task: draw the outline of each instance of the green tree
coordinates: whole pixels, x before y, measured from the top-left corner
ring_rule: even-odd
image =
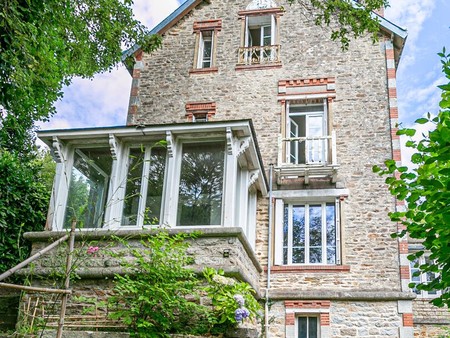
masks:
[[[3,272],[27,258],[30,250],[29,244],[25,242],[22,236],[24,232],[43,230],[45,223],[46,216],[50,191],[41,175],[42,164],[46,161],[42,158],[38,158],[24,163],[14,154],[6,150],[0,149],[0,266],[0,272]]]
[[[436,306],[450,305],[450,238],[450,54],[446,54],[445,47],[443,52],[438,54],[441,58],[443,73],[449,82],[438,87],[442,90],[440,105],[440,110],[437,116],[433,117],[428,113],[427,117],[417,119],[415,123],[420,124],[433,123],[434,129],[423,135],[422,139],[417,142],[412,139],[406,142],[406,146],[411,148],[415,151],[410,160],[417,168],[411,169],[405,166],[398,166],[392,159],[385,162],[387,168],[383,170],[375,166],[373,170],[381,175],[389,175],[386,179],[390,191],[398,200],[405,201],[407,211],[390,213],[391,220],[403,224],[407,229],[397,236],[407,235],[411,238],[422,240],[424,250],[418,252],[409,256],[410,261],[420,257],[426,251],[430,253],[430,262],[419,267],[421,273],[434,272],[439,272],[440,277],[427,284],[418,285],[418,290],[442,290],[442,296],[432,301]],[[398,131],[398,135],[414,136],[417,130],[410,128],[403,128]]]

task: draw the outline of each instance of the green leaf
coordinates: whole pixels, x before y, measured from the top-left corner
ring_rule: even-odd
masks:
[[[420,124],[424,124],[430,121],[426,118],[420,118],[416,120],[415,123]]]

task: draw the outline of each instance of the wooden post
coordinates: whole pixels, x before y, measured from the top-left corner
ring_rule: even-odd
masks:
[[[75,235],[76,224],[76,220],[72,220],[70,235],[69,240],[69,251],[67,256],[66,267],[66,275],[64,287],[67,290],[69,290],[70,284],[70,277],[72,266],[72,259],[74,247]],[[67,304],[68,294],[64,294],[62,298],[60,316],[59,320],[57,333],[56,338],[61,338],[63,332],[64,320]]]

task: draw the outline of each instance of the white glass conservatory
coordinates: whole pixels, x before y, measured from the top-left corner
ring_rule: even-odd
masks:
[[[258,190],[264,197],[267,192],[267,183],[250,120],[239,121],[191,123],[179,124],[40,131],[37,136],[50,147],[57,163],[56,174],[47,223],[49,230],[58,231],[69,228],[72,220],[76,220],[78,229],[139,229],[156,226],[185,228],[226,227],[241,227],[253,247],[255,239],[256,205]]]

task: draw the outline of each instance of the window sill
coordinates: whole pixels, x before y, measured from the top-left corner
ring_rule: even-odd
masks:
[[[218,68],[216,67],[212,67],[210,68],[201,68],[191,69],[189,70],[189,74],[201,74],[210,73],[214,73],[218,72]]]
[[[281,68],[283,64],[279,63],[270,63],[268,64],[263,64],[245,65],[236,65],[235,70],[259,70],[264,69]]]
[[[320,273],[329,273],[350,272],[350,265],[302,265],[304,266],[296,265],[291,265],[289,266],[271,266],[271,273],[299,273],[303,272]],[[265,271],[267,271],[267,267],[264,267]]]

